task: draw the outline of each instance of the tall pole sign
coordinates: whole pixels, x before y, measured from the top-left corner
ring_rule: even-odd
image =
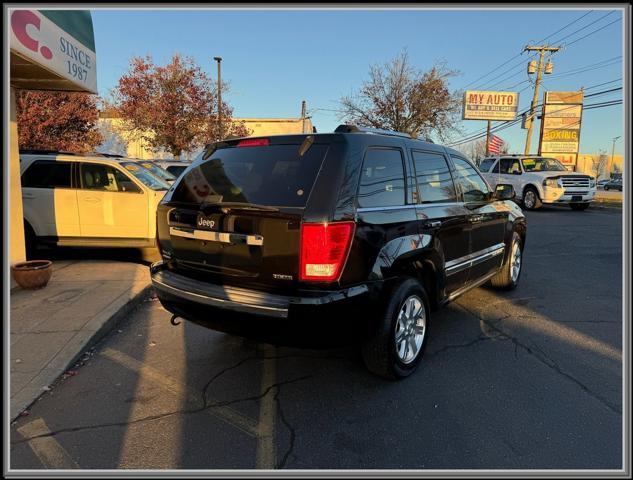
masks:
[[[575,171],[579,148],[584,94],[582,90],[574,92],[554,92],[550,91],[545,93],[543,102],[540,138],[538,154],[558,159],[568,169]]]

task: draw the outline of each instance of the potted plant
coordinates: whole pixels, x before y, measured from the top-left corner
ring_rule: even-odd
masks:
[[[20,262],[13,265],[11,267],[13,278],[18,285],[24,289],[39,289],[45,287],[48,283],[52,275],[52,262],[48,260],[32,260],[30,261]]]

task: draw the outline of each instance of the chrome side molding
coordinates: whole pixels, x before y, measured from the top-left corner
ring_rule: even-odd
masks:
[[[262,246],[264,242],[263,236],[259,235],[252,235],[223,232],[218,232],[194,229],[190,229],[177,227],[170,227],[170,235],[175,236],[206,241],[236,244],[244,244],[256,246]]]

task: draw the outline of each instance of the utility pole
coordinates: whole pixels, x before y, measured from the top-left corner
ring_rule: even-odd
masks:
[[[526,121],[528,131],[527,132],[526,143],[524,153],[525,155],[529,155],[530,151],[533,127],[535,112],[538,102],[539,87],[541,82],[543,71],[543,63],[545,52],[557,52],[561,47],[537,46],[526,46],[523,51],[539,51],[539,58],[536,73],[537,75],[534,88],[534,92],[528,119]],[[551,73],[551,70],[546,73]]]
[[[614,157],[615,145],[616,141],[621,137],[619,136],[615,137],[614,137],[612,141],[612,152],[610,162],[608,168],[609,179],[610,177],[611,179],[611,170],[613,165]]]
[[[485,146],[485,156],[487,157],[490,153],[490,146],[491,126],[491,122],[489,119],[487,122],[486,145]]]
[[[302,129],[302,133],[305,133],[305,129],[306,111],[306,102],[307,101],[303,100],[301,105],[301,109]]]
[[[221,85],[221,65],[222,57],[214,57],[214,59],[217,63],[217,82],[218,104],[218,141],[222,140],[223,136],[222,121],[222,114]]]

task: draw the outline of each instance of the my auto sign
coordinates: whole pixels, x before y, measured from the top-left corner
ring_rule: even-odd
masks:
[[[97,93],[96,66],[96,53],[79,41],[72,35],[58,26],[41,13],[35,10],[12,10],[10,20],[10,46],[11,50],[33,62],[44,67],[65,79],[77,85],[82,90]]]
[[[479,91],[466,91],[464,100],[463,119],[478,120],[498,120],[503,121],[515,119],[517,114],[519,94],[515,92]]]

